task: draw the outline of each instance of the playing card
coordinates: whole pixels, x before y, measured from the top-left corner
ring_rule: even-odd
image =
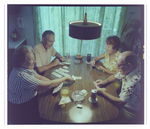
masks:
[[[59,84],[55,89],[54,87],[53,93],[56,93],[57,92],[62,88],[63,84],[62,82],[61,84]]]
[[[61,69],[63,68],[59,69],[56,69],[55,72],[59,72],[58,73],[64,76],[70,76],[70,75],[66,73]],[[65,70],[65,69],[64,68],[64,70]],[[68,71],[68,70],[67,69],[67,71]]]
[[[53,72],[51,73],[57,77],[61,77],[63,76],[55,72]]]
[[[82,77],[78,76],[76,76],[76,79],[82,79]]]
[[[64,69],[68,69],[70,67],[64,66],[63,67]]]
[[[82,79],[83,78],[79,76],[75,76],[73,75],[71,76],[75,79],[74,80],[78,79]]]
[[[60,62],[59,65],[64,65],[64,63]]]
[[[98,88],[97,84],[94,80],[93,82],[96,88]]]
[[[67,73],[70,72],[68,70],[61,68],[58,69],[60,70]]]
[[[66,73],[62,72],[61,75],[66,76],[72,76]]]
[[[67,62],[63,62],[64,64],[69,65],[72,63],[68,61]]]

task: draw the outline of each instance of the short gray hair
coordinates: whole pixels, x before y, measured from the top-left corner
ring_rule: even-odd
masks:
[[[55,35],[53,31],[49,30],[47,30],[45,31],[44,32],[42,35],[42,38],[46,38],[47,35]]]
[[[32,47],[27,45],[23,45],[19,47],[14,51],[13,56],[13,60],[12,61],[13,67],[19,68],[22,67],[25,61],[26,54],[30,52],[29,49],[29,48],[33,48]]]

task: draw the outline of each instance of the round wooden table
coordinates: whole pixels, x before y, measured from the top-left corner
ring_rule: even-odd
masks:
[[[104,79],[110,76],[106,73],[98,71],[97,69],[92,67],[91,65],[86,63],[87,57],[82,58],[80,63],[78,64],[74,63],[75,57],[71,57],[71,65],[67,65],[69,68],[69,72],[68,74],[76,76],[80,76],[83,78],[79,80],[75,80],[75,82],[74,83],[70,83],[64,82],[64,86],[66,86],[69,88],[70,92],[69,96],[72,101],[71,95],[74,91],[78,90],[82,90],[85,89],[88,93],[85,97],[84,101],[82,103],[82,109],[78,108],[77,107],[77,106],[73,101],[69,103],[65,104],[65,107],[59,105],[60,99],[61,101],[60,91],[52,95],[53,89],[51,89],[47,91],[43,91],[39,93],[39,112],[41,117],[48,120],[54,121],[60,123],[100,123],[106,121],[111,120],[117,117],[118,113],[118,108],[111,103],[107,100],[99,95],[97,95],[98,102],[94,103],[89,102],[89,98],[91,95],[91,89],[95,88],[93,81],[95,81],[98,79]],[[63,67],[63,65],[59,65],[52,68],[47,71],[46,71],[44,76],[50,79],[55,79],[58,78],[51,74],[52,72],[61,67]],[[115,96],[117,96],[117,95],[113,82],[105,87],[107,92]],[[103,64],[100,62],[96,62],[101,65]]]

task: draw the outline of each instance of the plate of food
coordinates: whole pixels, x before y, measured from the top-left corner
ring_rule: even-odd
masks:
[[[78,54],[74,56],[78,59],[83,59],[81,58],[85,57],[79,54]]]

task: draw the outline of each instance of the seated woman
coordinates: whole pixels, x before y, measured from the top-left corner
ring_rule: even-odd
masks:
[[[91,61],[91,65],[95,67],[99,70],[103,70],[102,71],[112,75],[113,74],[115,74],[120,71],[117,70],[117,59],[120,54],[119,48],[120,44],[120,39],[116,36],[111,36],[107,38],[106,41],[106,46],[105,48],[106,50],[107,51],[102,54],[96,57]],[[99,66],[95,65],[96,62],[102,59],[104,59],[105,57],[104,63],[103,61],[103,66]],[[116,90],[118,90],[120,86],[120,84],[116,83],[115,82],[115,86]]]
[[[66,81],[71,82],[75,80],[71,77],[65,77],[58,79],[53,80],[49,80],[49,79],[36,73],[34,69],[35,60],[33,50],[31,46],[22,46],[18,48],[14,51],[13,58],[13,69],[11,73],[9,78],[8,89],[8,121],[12,124],[32,124],[46,122],[46,121],[39,117],[38,106],[38,91],[43,90],[48,90],[51,88],[58,86],[61,82]]]

